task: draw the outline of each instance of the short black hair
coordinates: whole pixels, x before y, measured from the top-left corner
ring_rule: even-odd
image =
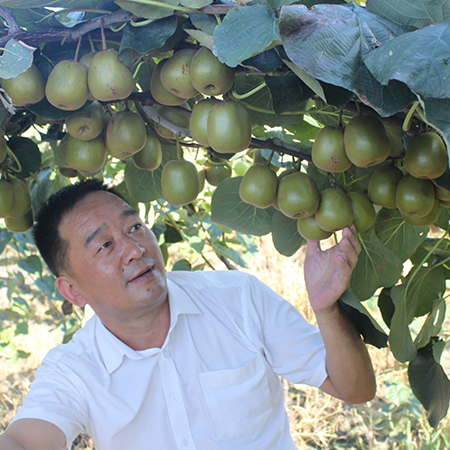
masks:
[[[36,220],[32,230],[34,241],[42,257],[55,277],[59,276],[63,270],[69,270],[67,262],[67,256],[68,244],[61,236],[59,230],[60,223],[67,213],[73,210],[76,205],[88,195],[95,192],[102,191],[109,192],[126,201],[121,194],[117,192],[114,188],[109,187],[101,181],[96,179],[89,179],[64,187],[53,194],[49,198],[40,209],[36,217]]]

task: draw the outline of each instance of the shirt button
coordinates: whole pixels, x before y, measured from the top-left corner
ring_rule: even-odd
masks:
[[[164,351],[163,355],[165,356],[163,357],[167,357],[165,358],[169,357],[170,354],[169,351],[165,350],[167,351]]]
[[[190,444],[188,439],[183,439],[182,444],[185,446],[189,446],[189,444]]]
[[[178,396],[176,394],[172,394],[171,397],[172,402],[174,402],[174,403],[178,401]]]

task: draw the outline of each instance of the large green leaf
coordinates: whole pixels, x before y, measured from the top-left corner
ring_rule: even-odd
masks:
[[[175,15],[170,15],[172,16],[153,21],[148,25],[141,27],[134,27],[129,24],[125,27],[120,47],[120,52],[126,48],[131,48],[142,54],[144,54],[154,49],[162,47],[170,37],[174,34],[177,29],[177,19]]]
[[[416,101],[416,97],[411,91],[406,84],[392,79],[386,86],[379,83],[363,62],[354,83],[354,91],[364,98],[367,98],[367,103],[377,110],[383,116],[391,116],[398,112],[403,110],[411,103]]]
[[[427,411],[428,420],[431,426],[436,428],[441,419],[445,417],[447,413],[450,399],[450,381],[442,367],[433,357],[433,343],[431,342],[427,346],[419,350],[416,358],[409,363],[408,370],[408,375],[411,388],[414,394]]]
[[[400,25],[418,28],[422,28],[431,24],[450,18],[450,1],[446,0],[423,0],[419,1],[415,0],[368,0],[366,6],[369,11],[384,17]]]
[[[33,52],[37,49],[10,38],[6,45],[3,53],[0,57],[0,78],[8,79],[17,77],[20,74],[26,71],[31,65],[33,61]]]
[[[386,248],[390,250],[403,262],[412,257],[418,247],[425,239],[428,233],[429,227],[415,227],[408,224],[402,219],[399,211],[392,209],[382,208],[377,214],[376,220],[374,226],[376,235]]]
[[[146,203],[163,198],[162,193],[161,182],[162,168],[166,162],[177,158],[176,146],[162,145],[163,155],[163,159],[160,167],[152,171],[149,171],[138,169],[130,159],[125,168],[125,181],[130,196],[136,201]]]
[[[383,115],[391,115],[405,108],[412,100],[409,92],[392,95],[397,86],[384,87],[372,76],[363,63],[363,56],[381,44],[388,41],[405,32],[404,29],[353,4],[348,6],[338,5],[317,5],[310,9],[303,5],[294,5],[281,8],[280,25],[280,32],[287,55],[299,67],[310,75],[320,80],[358,93],[366,103],[370,104]]]
[[[264,51],[274,40],[279,39],[278,26],[278,21],[272,9],[264,5],[255,5],[251,6],[239,7],[234,8],[228,12],[223,21],[215,30],[213,52],[218,56],[219,60],[231,67],[235,67],[241,62],[255,54]]]
[[[355,295],[349,287],[344,293],[339,300],[340,303],[349,317],[355,325],[358,331],[364,338],[365,342],[378,348],[382,348],[387,347],[387,343],[388,337],[384,331]]]
[[[239,192],[239,188],[242,177],[234,177],[225,180],[217,187],[212,197],[211,206],[212,221],[218,224],[232,229],[240,233],[261,236],[270,233],[272,216],[275,210],[274,208],[260,209],[245,203],[240,199]]]
[[[434,301],[442,296],[446,288],[445,283],[445,275],[443,266],[422,266],[416,271],[414,267],[410,272],[405,281],[407,288],[405,292],[406,310],[406,320],[410,323],[415,317],[419,317],[428,313],[432,310]]]
[[[277,251],[281,254],[289,257],[295,254],[300,247],[306,243],[306,240],[298,233],[297,226],[297,220],[289,218],[279,211],[275,211],[272,217],[272,240]]]
[[[450,69],[448,51],[450,44],[450,24],[446,22],[441,22],[413,32],[407,33],[385,44],[364,56],[364,62],[380,83],[387,85],[390,80],[397,80],[405,83],[415,92],[425,97],[450,98]]]
[[[373,226],[367,231],[359,236],[362,250],[359,256],[358,262],[353,272],[351,282],[351,287],[353,291],[360,300],[365,300],[371,297],[379,287],[389,287],[394,285],[400,277],[402,270],[401,262],[397,256],[382,244],[375,234]]]
[[[409,329],[409,322],[407,318],[406,297],[406,285],[400,285],[398,286],[394,286],[391,290],[391,295],[395,308],[394,314],[391,319],[389,339],[390,348],[394,356],[398,361],[403,362],[412,361],[418,354]]]

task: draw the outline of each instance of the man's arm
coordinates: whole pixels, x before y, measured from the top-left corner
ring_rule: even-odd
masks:
[[[307,245],[305,265],[305,282],[310,302],[315,314],[324,342],[327,354],[326,361],[328,377],[320,388],[324,391],[349,403],[362,403],[370,400],[374,397],[376,389],[375,377],[371,361],[365,345],[353,324],[342,310],[337,301],[349,285],[352,272],[357,262],[361,249],[354,225],[343,230],[343,236],[339,244],[325,251],[321,251],[319,241],[308,241]]]
[[[67,450],[66,438],[61,429],[49,422],[37,419],[20,419],[10,424],[4,433],[0,435],[0,450]]]

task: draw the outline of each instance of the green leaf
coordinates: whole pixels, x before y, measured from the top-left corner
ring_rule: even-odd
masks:
[[[383,288],[378,297],[378,307],[382,315],[383,320],[390,329],[392,317],[395,311],[395,307],[393,301],[391,297],[391,293],[390,288]]]
[[[20,74],[26,71],[31,65],[33,61],[33,53],[36,49],[36,48],[29,46],[22,42],[11,39],[6,44],[3,54],[0,57],[0,78],[8,79],[17,77]]]
[[[184,0],[181,2],[183,6],[191,8],[199,9],[206,6],[211,4],[212,2],[213,4],[213,0]]]
[[[359,256],[358,262],[353,272],[351,280],[351,287],[353,291],[360,300],[365,300],[371,297],[379,287],[389,287],[394,285],[398,280],[402,271],[402,266],[401,262],[397,256],[382,244],[375,234],[373,226],[369,230],[359,235],[362,250]]]
[[[11,136],[8,142],[8,145],[20,163],[22,169],[14,174],[23,179],[29,177],[31,173],[35,173],[39,170],[41,162],[41,154],[37,145],[31,139],[18,136]],[[20,169],[15,161],[11,166],[18,170]]]
[[[398,361],[403,362],[411,361],[416,357],[417,353],[416,348],[411,336],[409,328],[409,322],[407,318],[406,303],[406,285],[400,285],[392,288],[391,291],[391,297],[394,303],[395,309],[391,322],[389,340],[390,348],[394,356]]]
[[[416,337],[415,342],[416,348],[419,349],[427,345],[430,340],[433,336],[437,336],[441,332],[442,325],[445,319],[446,311],[446,305],[445,301],[441,298],[436,298],[433,303],[432,309],[424,322],[420,331]]]
[[[447,0],[423,0],[419,1],[415,0],[367,0],[367,10],[384,17],[400,25],[417,28],[422,28],[434,23],[450,18],[450,2]]]
[[[22,320],[18,322],[16,326],[16,333],[19,334],[25,335],[29,334],[29,328],[28,323]]]
[[[68,111],[57,108],[50,104],[46,98],[44,98],[39,102],[31,105],[27,105],[27,109],[31,112],[39,116],[45,120],[50,121],[62,121],[74,114],[86,108],[92,101],[86,101],[85,105],[78,110],[74,111]]]
[[[32,199],[32,206],[34,211],[38,211],[42,205],[48,198],[51,194],[53,189],[54,179],[50,179],[50,176],[53,175],[53,168],[50,167],[38,173],[38,182],[32,181],[30,184],[30,188]]]
[[[192,267],[189,261],[185,259],[180,259],[182,260],[178,260],[174,265],[173,264],[172,271],[192,271]]]
[[[428,98],[423,100],[424,111],[426,116],[426,120],[432,125],[439,130],[442,131],[447,141],[447,146],[450,141],[450,99],[446,98],[442,99],[436,98]]]
[[[274,212],[274,208],[260,209],[245,203],[240,199],[239,192],[239,188],[242,177],[235,177],[224,180],[216,189],[212,197],[211,206],[212,221],[241,233],[261,236],[270,233],[271,229],[271,220]]]
[[[29,31],[31,30],[38,29],[49,28],[61,26],[60,22],[56,19],[55,15],[51,13],[48,9],[41,7],[34,8],[21,9],[17,8],[7,8],[13,14],[17,21],[19,26]]]
[[[10,231],[5,228],[0,228],[0,255],[4,251],[6,247],[9,243],[10,242],[13,235]]]
[[[431,341],[427,346],[419,350],[416,358],[409,363],[408,371],[409,382],[414,394],[427,411],[428,420],[431,426],[436,428],[441,420],[446,416],[448,409],[450,397],[450,382],[441,365],[436,362],[433,356]]]
[[[221,244],[219,240],[215,239],[212,244],[212,247],[216,253],[220,256],[224,257],[231,260],[236,264],[247,269],[248,267],[247,263],[243,259],[239,252],[231,248],[229,248]]]
[[[52,275],[47,275],[40,278],[35,281],[36,286],[41,290],[51,295],[55,292],[55,279]]]
[[[274,246],[279,253],[285,256],[289,257],[295,254],[302,245],[306,244],[306,240],[298,233],[297,226],[297,220],[289,218],[279,211],[277,209],[272,216],[272,238]]]
[[[401,91],[400,97],[392,94],[398,86],[383,87],[369,72],[363,62],[363,55],[406,31],[402,28],[353,4],[348,6],[338,5],[316,5],[310,11],[305,5],[294,5],[281,8],[280,31],[287,55],[298,67],[316,79],[341,87],[359,94],[381,114],[387,116],[405,108],[412,97],[410,93]]]
[[[264,5],[255,5],[251,6],[237,7],[229,11],[220,25],[216,29],[214,35],[214,44],[213,51],[220,61],[231,67],[235,67],[240,63],[254,54],[264,51],[275,39],[279,39],[278,28],[278,21],[272,9]]]
[[[314,95],[314,92],[299,78],[292,72],[288,72],[287,74],[280,76],[266,76],[265,81],[271,93],[274,112],[279,115],[296,107],[310,98]]]
[[[217,25],[217,20],[211,16],[204,14],[193,14],[190,16],[190,20],[195,27],[203,32],[212,36],[214,32]]]
[[[303,117],[303,114],[282,113],[281,115],[277,116],[273,108],[272,96],[268,87],[264,86],[263,88],[254,93],[250,96],[237,100],[246,107],[251,117],[252,125],[267,125],[271,127],[275,127],[293,123],[300,123]],[[237,94],[241,95],[249,92],[261,85],[262,81],[261,77],[255,76],[238,74],[235,78],[235,90]],[[298,104],[296,108],[300,111],[305,110],[305,104]]]
[[[444,267],[441,265],[436,267],[432,266],[422,266],[416,271],[414,267],[406,278],[407,289],[405,293],[406,307],[406,318],[409,324],[415,317],[419,317],[428,313],[432,310],[433,304],[435,300],[441,297],[445,290],[445,278]]]
[[[149,19],[158,19],[172,15],[174,13],[174,9],[151,5],[143,4],[135,2],[128,0],[115,0],[115,3],[121,8],[126,11],[130,12],[138,17]],[[178,0],[164,0],[164,2],[160,2],[174,7],[178,6],[179,2]]]
[[[177,30],[177,19],[175,15],[170,15],[172,16],[156,20],[145,26],[139,27],[134,27],[129,24],[125,27],[123,36],[122,38],[119,52],[122,52],[126,48],[134,49],[139,53],[144,54],[150,51],[163,46],[166,42]]]
[[[309,87],[312,91],[324,101],[327,101],[325,94],[321,85],[319,81],[318,81],[312,76],[302,69],[295,64],[288,60],[282,60],[292,71],[294,73]]]
[[[448,22],[431,25],[422,29],[402,35],[365,55],[364,62],[380,83],[387,85],[390,80],[397,80],[406,84],[415,92],[425,97],[450,98],[450,57],[447,56],[450,43],[450,26]]]
[[[376,220],[374,226],[376,235],[383,245],[395,254],[402,263],[414,255],[417,249],[425,240],[430,227],[414,227],[404,222],[399,211],[392,209],[382,208],[377,214]]]
[[[377,348],[383,348],[387,347],[387,343],[388,337],[376,321],[354,294],[350,288],[344,292],[339,301],[349,317],[355,325],[359,333],[363,336],[366,343],[374,346]]]
[[[375,109],[383,116],[390,116],[404,109],[411,103],[416,101],[416,97],[406,85],[396,80],[392,80],[385,86],[381,85],[378,80],[374,77],[365,64],[362,64],[354,83],[354,91],[367,98],[366,103],[370,104]]]
[[[280,58],[276,49],[271,47],[269,50],[263,52],[243,61],[241,65],[254,68],[262,72],[266,73],[274,71],[281,66],[283,62]]]
[[[438,220],[433,224],[445,230],[447,230],[449,226],[450,218],[450,212],[449,208],[441,206],[440,209],[440,214]]]
[[[162,198],[161,178],[163,165],[168,161],[177,158],[176,146],[166,145],[162,145],[163,160],[160,167],[152,171],[146,171],[137,168],[131,160],[127,162],[125,169],[125,182],[130,195],[135,201],[146,203]]]
[[[51,2],[51,7],[58,8],[62,8],[69,9],[73,8],[80,9],[92,9],[102,4],[105,0],[55,0]],[[27,8],[25,9],[33,8],[48,7],[50,6],[48,1],[38,0],[2,0],[1,5],[7,8]]]
[[[19,261],[18,266],[22,269],[29,273],[33,274],[36,273],[41,274],[42,272],[42,263],[40,258],[36,255],[30,255],[30,256],[23,260]]]

